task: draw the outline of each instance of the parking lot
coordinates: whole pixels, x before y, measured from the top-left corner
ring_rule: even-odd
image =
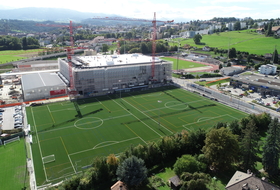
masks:
[[[1,116],[2,130],[11,130],[17,128],[23,128],[25,121],[24,113],[25,109],[24,107],[20,106],[14,106],[16,107],[12,107],[2,108]]]
[[[239,88],[235,88],[235,89],[229,86],[228,86],[223,89],[222,90],[226,93],[234,95],[238,97],[242,100],[246,102],[252,102],[254,100],[258,103],[263,105],[266,106],[270,106],[274,108],[277,108],[275,104],[275,103],[279,101],[280,100],[276,97],[272,97],[268,95],[267,96],[266,98],[262,97],[259,93],[255,92],[249,92],[247,96],[242,95],[240,95],[245,93],[246,92]]]

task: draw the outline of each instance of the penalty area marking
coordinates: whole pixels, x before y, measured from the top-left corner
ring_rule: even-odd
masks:
[[[229,117],[231,116],[227,114],[223,115],[222,115],[215,117],[203,117],[201,118],[197,120],[197,122],[190,123],[188,124],[182,125],[184,128],[189,129],[185,126],[196,124],[198,123],[207,121],[219,118],[226,116],[230,116]],[[201,121],[200,119],[201,119],[203,120]]]
[[[77,120],[74,124],[75,127],[79,129],[84,130],[94,129],[99,127],[104,124],[102,123],[105,122],[101,119],[96,117],[87,117],[89,118],[85,118]],[[96,126],[90,127],[85,127],[87,128],[81,127],[78,126],[89,126],[90,124],[99,123],[100,121],[100,124]],[[87,119],[91,119],[91,120],[84,122],[83,121],[80,125],[79,122],[81,122],[83,120],[89,120]],[[91,121],[92,120],[94,121]]]
[[[134,96],[132,95],[130,96],[136,99],[139,98],[151,97],[155,97],[160,96],[162,95],[161,91],[160,93],[156,93],[149,95],[140,95]]]

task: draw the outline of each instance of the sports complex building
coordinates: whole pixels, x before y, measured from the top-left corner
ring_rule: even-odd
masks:
[[[152,63],[153,65],[152,57],[139,54],[125,54],[123,55],[113,55],[91,56],[81,56],[72,58],[72,74],[74,86],[80,98],[84,98],[93,96],[97,96],[115,93],[119,91],[124,91],[126,92],[162,86],[168,83],[172,80],[172,62],[161,60],[159,58],[155,58],[154,63],[154,77],[152,73]],[[58,77],[59,75],[66,84],[69,85],[70,81],[69,65],[67,59],[58,59],[59,68]]]
[[[43,99],[52,98],[65,95],[67,94],[67,86],[59,76],[55,73],[30,73],[25,75],[24,76],[23,74],[21,79],[22,83],[22,93],[24,101],[28,101],[35,100]]]

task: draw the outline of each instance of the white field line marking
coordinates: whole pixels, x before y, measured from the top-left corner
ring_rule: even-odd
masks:
[[[72,166],[75,173],[77,173],[77,172],[75,168],[69,155],[68,153],[68,157]]]
[[[160,123],[156,121],[146,114],[134,106],[130,104],[130,103],[123,99],[123,101],[124,101],[135,109],[139,111],[141,113],[147,117],[151,120],[158,124],[159,123],[160,127],[161,126],[172,134],[174,133],[160,124]]]
[[[72,126],[68,126],[56,129],[49,130],[47,131],[43,131],[39,133],[41,134],[55,131],[62,130],[75,127],[73,124]],[[105,119],[102,120],[104,121],[114,119],[125,117],[132,115],[130,114],[125,114],[127,115],[116,116],[118,117],[113,117]],[[93,123],[96,121],[91,122]],[[86,118],[88,118],[87,116]]]
[[[39,151],[40,153],[41,159],[41,161],[43,157],[42,154],[41,146],[39,140],[37,129],[34,116],[32,107],[31,109],[32,116],[34,123],[34,127],[35,129],[38,142]],[[46,181],[48,181],[48,178],[47,177],[45,165],[42,163],[45,176]]]
[[[97,144],[96,146],[90,149],[85,150],[76,152],[74,153],[69,154],[70,156],[78,154],[85,152],[94,150],[95,149],[103,148],[109,146],[120,143],[132,140],[139,138],[140,137],[133,137],[135,138],[128,139],[121,141],[115,141],[115,143],[113,143],[97,147],[96,148]],[[103,144],[107,142],[107,141],[104,142],[100,143],[97,145],[101,144]],[[114,142],[112,141],[108,141],[109,142]]]
[[[145,123],[136,116],[122,106],[114,100],[112,99],[110,100],[112,100],[121,107],[132,115],[138,120],[149,128],[161,137],[163,136],[158,133]]]
[[[227,116],[229,115],[227,114],[223,115],[222,115],[215,117],[209,117],[209,119],[206,119],[202,121],[197,120],[199,121],[191,123],[183,125],[182,125],[185,129],[186,127],[184,126],[186,126],[199,123],[202,122],[208,121],[211,120],[222,117]]]
[[[163,94],[161,92],[158,94],[145,95],[141,95],[133,96],[133,95],[129,93],[131,97],[136,98],[134,99],[140,98],[151,97],[155,97],[160,96]]]
[[[168,104],[168,102],[166,103],[165,104],[165,107],[161,108],[157,108],[149,110],[143,111],[143,113],[154,111],[161,110],[162,109],[175,107],[188,104],[202,101],[206,101],[204,100],[198,100],[196,101],[188,102],[174,105],[168,106],[166,104]]]
[[[96,106],[102,104],[101,102],[98,103],[84,106],[81,106],[78,108],[82,109],[87,107]],[[73,108],[59,109],[61,110],[50,111],[53,112],[58,112],[68,110],[75,110],[75,108],[71,107]]]

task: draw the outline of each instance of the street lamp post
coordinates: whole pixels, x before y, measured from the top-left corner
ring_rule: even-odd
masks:
[[[121,84],[121,80],[119,80],[120,86],[120,100],[121,98],[121,92],[122,88]]]
[[[160,128],[160,105],[159,107],[158,111],[159,109],[158,118],[159,116],[158,121],[158,128]],[[161,103],[163,101],[158,100],[158,103]]]

